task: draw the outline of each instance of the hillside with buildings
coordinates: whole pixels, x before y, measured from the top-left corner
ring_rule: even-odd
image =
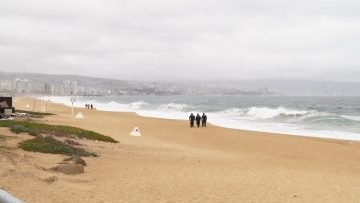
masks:
[[[26,73],[14,73],[0,72],[0,93],[3,95],[17,96],[15,95],[44,95],[67,96],[73,95],[82,96],[108,96],[131,95],[253,95],[258,96],[273,95],[310,96],[360,96],[360,82],[340,82],[322,81],[300,80],[254,80],[232,81],[194,81],[156,82],[130,81],[69,75],[53,75]]]
[[[14,73],[0,72],[0,90],[3,95],[48,95],[67,96],[71,95],[84,96],[108,96],[131,95],[270,95],[275,93],[267,88],[263,88],[251,89],[252,88],[243,89],[235,87],[222,87],[217,85],[201,84],[196,85],[183,83],[155,82],[127,81],[122,80],[98,78],[69,75],[53,75],[26,73]]]

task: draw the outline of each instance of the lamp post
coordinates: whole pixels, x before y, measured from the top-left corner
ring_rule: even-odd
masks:
[[[71,98],[72,107],[71,110],[71,114],[73,114],[73,107],[74,109],[73,104],[76,100],[75,98]]]
[[[73,110],[74,106],[73,105],[76,100],[74,97],[73,92],[71,92],[72,98],[71,96],[71,100],[70,98],[72,106],[71,111],[72,116],[73,114]]]

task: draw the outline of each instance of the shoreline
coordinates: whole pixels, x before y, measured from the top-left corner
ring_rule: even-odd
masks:
[[[265,130],[253,129],[257,127],[247,127],[243,126],[238,128],[235,124],[226,124],[219,122],[212,122],[210,117],[213,113],[208,113],[210,119],[209,123],[212,125],[220,128],[237,130],[244,131],[263,133],[275,134],[291,136],[304,137],[325,139],[334,140],[347,141],[356,142],[360,142],[360,137],[358,133],[352,132],[347,132],[327,130],[307,130],[301,129],[302,132],[295,132],[283,130]],[[176,117],[172,117],[166,116],[166,113],[163,115],[156,114],[156,111],[145,110],[141,111],[137,111],[133,110],[134,111],[124,109],[117,111],[113,110],[99,109],[95,110],[106,112],[119,113],[133,113],[139,116],[147,118],[164,119],[180,121],[183,122],[188,120]],[[57,101],[47,101],[56,104],[67,106],[65,107],[71,108],[71,104]],[[78,110],[84,109],[81,104],[73,107],[80,109]],[[56,98],[60,98],[64,99],[69,97],[54,97]],[[188,116],[184,111],[184,117]],[[213,120],[219,120],[219,118],[213,118]],[[251,123],[254,121],[246,121]],[[341,138],[338,134],[342,134]],[[44,97],[50,99],[51,97]]]
[[[268,135],[269,136],[275,136],[299,139],[312,140],[329,142],[338,143],[343,143],[350,144],[348,143],[360,144],[360,140],[355,140],[341,139],[325,137],[319,137],[308,135],[301,135],[284,133],[268,132],[259,131],[235,128],[231,128],[215,125],[208,121],[208,127],[204,128],[205,129],[210,127],[215,128],[219,130],[224,130],[241,133],[242,134],[246,134],[246,133],[259,135],[264,136]],[[74,107],[74,113],[75,114],[71,115],[71,106],[62,103],[50,102],[48,103],[60,107],[61,107],[62,111],[68,111],[68,116],[74,120],[83,120],[81,119],[75,119],[76,112],[80,112],[83,113],[85,109],[85,111],[92,112],[96,113],[97,112],[107,113],[117,115],[115,114],[126,116],[131,115],[139,118],[140,119],[148,119],[157,121],[174,122],[183,124],[184,129],[191,129],[189,124],[187,120],[177,119],[173,119],[157,117],[145,116],[139,114],[135,112],[129,111],[125,112],[119,111],[110,111],[94,109],[88,109],[81,107]],[[26,97],[18,97],[21,99],[31,100],[30,98]],[[35,110],[41,111],[40,107],[35,105]],[[202,129],[202,127],[194,127],[193,129]],[[41,100],[37,99],[37,100],[38,103]],[[27,110],[23,108],[22,110]],[[31,108],[31,103],[30,106]]]
[[[341,139],[325,137],[320,137],[308,135],[301,135],[284,133],[268,132],[259,131],[235,128],[231,128],[215,125],[208,121],[208,125],[205,129],[210,127],[212,128],[216,128],[220,130],[226,130],[243,134],[249,133],[250,134],[255,134],[264,136],[268,135],[269,136],[275,136],[293,138],[299,139],[323,141],[327,142],[342,143],[353,143],[360,144],[360,140],[355,140]],[[81,119],[74,119],[77,112],[83,113],[85,111],[90,112],[99,112],[112,114],[116,115],[116,114],[128,116],[128,115],[132,115],[141,119],[146,119],[169,122],[175,122],[184,124],[184,129],[191,129],[189,124],[187,120],[177,119],[173,119],[157,117],[145,116],[139,114],[135,112],[129,111],[125,112],[119,111],[110,111],[94,109],[87,109],[83,107],[74,107],[74,113],[75,114],[71,115],[71,106],[62,103],[58,103],[50,101],[49,104],[62,107],[62,111],[68,111],[68,116],[74,120],[83,120]],[[18,97],[21,99],[31,100],[30,98],[26,97]],[[40,108],[37,104],[35,107],[35,112],[36,110],[40,111]],[[202,129],[202,127],[194,127],[193,129]],[[37,103],[41,100],[37,99]],[[21,110],[26,110],[25,108]],[[30,107],[32,107],[31,105],[30,103]]]

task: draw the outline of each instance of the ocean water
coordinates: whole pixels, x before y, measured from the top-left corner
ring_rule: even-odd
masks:
[[[142,116],[161,118],[187,120],[191,112],[196,113],[206,112],[210,124],[228,128],[241,129],[266,132],[282,133],[295,135],[321,137],[350,140],[360,140],[360,97],[295,97],[273,96],[120,96],[116,97],[77,97],[74,106],[79,107],[84,107],[86,103],[91,103],[99,110],[119,112],[135,112]],[[71,106],[70,97],[47,97],[43,99]]]

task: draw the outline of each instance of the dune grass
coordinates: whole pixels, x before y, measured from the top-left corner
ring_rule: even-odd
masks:
[[[30,134],[28,135],[37,136],[40,134],[38,131],[31,129],[29,129],[21,125],[15,125],[10,127],[10,131],[14,133],[19,134],[24,132]]]
[[[88,152],[83,149],[74,147],[70,145],[66,144],[51,137],[47,136],[48,137],[37,136],[36,138],[24,141],[19,143],[19,147],[24,150],[27,151],[46,153],[57,154],[61,154],[71,156],[98,156],[96,153]]]
[[[31,115],[46,116],[56,115],[57,114],[42,112],[36,112],[30,111],[20,110],[16,110],[17,113],[26,113]]]
[[[24,113],[28,114],[31,118],[45,118],[43,117],[48,116],[57,115],[52,113],[36,112],[21,110],[16,110],[17,113]]]
[[[117,143],[119,142],[110,137],[91,131],[75,127],[68,126],[62,125],[51,125],[40,123],[28,121],[2,120],[4,121],[0,121],[0,127],[9,127],[12,132],[17,133],[26,132],[33,136],[37,136],[42,133],[45,133],[66,136],[75,136],[79,138],[83,138],[85,139],[102,141],[104,142]]]

